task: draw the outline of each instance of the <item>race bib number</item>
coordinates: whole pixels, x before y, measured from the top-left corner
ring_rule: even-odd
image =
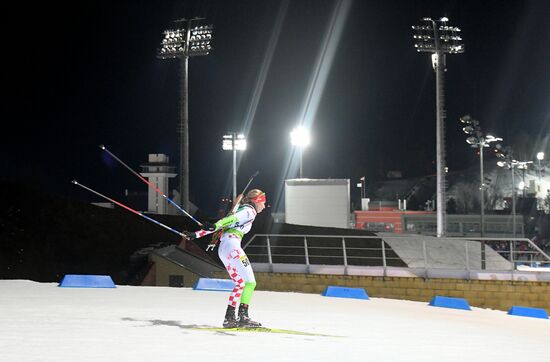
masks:
[[[242,258],[240,259],[244,267],[248,267],[250,264],[250,263],[247,257],[246,256],[242,256],[244,257],[240,257]]]

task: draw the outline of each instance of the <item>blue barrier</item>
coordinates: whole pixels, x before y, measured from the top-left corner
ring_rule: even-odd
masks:
[[[192,288],[195,290],[220,291],[232,291],[235,285],[233,281],[228,279],[201,278],[194,284],[196,285]]]
[[[545,309],[528,307],[516,306],[512,306],[508,312],[509,315],[513,315],[527,317],[546,319],[550,319],[549,318],[548,314]]]
[[[59,287],[89,288],[116,288],[116,287],[111,277],[107,275],[70,275],[65,275],[61,282],[59,283]]]
[[[462,298],[445,297],[441,296],[434,296],[429,304],[431,306],[439,307],[456,309],[471,310],[468,301]]]
[[[348,298],[359,299],[363,299],[368,300],[369,298],[367,293],[364,288],[352,288],[348,287],[328,286],[322,294],[322,296],[331,297]]]

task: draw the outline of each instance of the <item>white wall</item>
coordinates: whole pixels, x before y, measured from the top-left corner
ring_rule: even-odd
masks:
[[[295,179],[285,181],[285,219],[286,223],[304,225],[327,227],[349,228],[350,208],[350,198],[349,179]]]

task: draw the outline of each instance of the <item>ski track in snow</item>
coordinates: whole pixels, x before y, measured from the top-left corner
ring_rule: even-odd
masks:
[[[517,361],[550,361],[550,320],[510,316],[502,311],[474,308],[470,311],[430,307],[427,303],[377,298],[362,300],[324,297],[314,294],[255,291],[250,308],[251,317],[267,327],[335,336],[314,336],[249,332],[233,332],[200,330],[196,327],[220,327],[229,293],[198,291],[186,288],[144,287],[119,286],[114,289],[59,288],[56,283],[40,283],[22,280],[0,280],[0,361],[195,361],[199,358],[204,361],[248,360],[253,361]]]

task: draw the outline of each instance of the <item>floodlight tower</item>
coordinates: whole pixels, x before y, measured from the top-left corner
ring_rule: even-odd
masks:
[[[512,212],[513,234],[513,238],[517,237],[516,236],[516,188],[514,174],[514,169],[527,169],[528,165],[533,163],[533,161],[519,161],[514,159],[512,147],[502,147],[501,145],[497,145],[496,156],[500,160],[496,163],[500,167],[509,168],[511,172],[512,194]]]
[[[466,115],[460,118],[461,122],[466,125],[463,129],[463,132],[470,136],[465,141],[473,148],[479,148],[480,160],[480,226],[481,248],[481,269],[486,269],[486,259],[484,233],[485,228],[484,221],[485,204],[484,197],[486,186],[484,182],[483,153],[484,148],[490,147],[490,143],[501,141],[504,139],[489,135],[485,135],[482,131],[478,121],[474,119],[469,115]]]
[[[416,41],[415,46],[418,52],[426,52],[431,53],[432,65],[436,75],[436,147],[437,169],[437,236],[440,237],[446,235],[445,175],[444,117],[446,117],[444,103],[444,71],[446,71],[446,54],[464,53],[464,48],[462,38],[458,35],[461,29],[447,25],[448,18],[444,17],[436,21],[429,18],[422,18],[423,24],[418,26],[412,26],[416,33],[413,37]]]
[[[236,160],[236,156],[237,150],[243,151],[246,150],[247,144],[246,137],[242,134],[238,134],[235,132],[230,132],[223,136],[222,149],[225,150],[229,150],[233,151],[233,202],[235,202],[237,195],[237,183],[236,179],[237,173]]]
[[[191,19],[182,19],[174,21],[174,28],[164,31],[164,38],[158,51],[157,56],[161,59],[180,59],[180,121],[177,129],[179,137],[179,154],[180,158],[179,177],[180,184],[179,189],[181,197],[181,206],[188,211],[189,207],[189,148],[188,103],[188,58],[191,56],[201,56],[208,55],[212,48],[211,43],[213,36],[213,25],[208,25],[198,26],[198,22],[204,18],[195,18]]]

